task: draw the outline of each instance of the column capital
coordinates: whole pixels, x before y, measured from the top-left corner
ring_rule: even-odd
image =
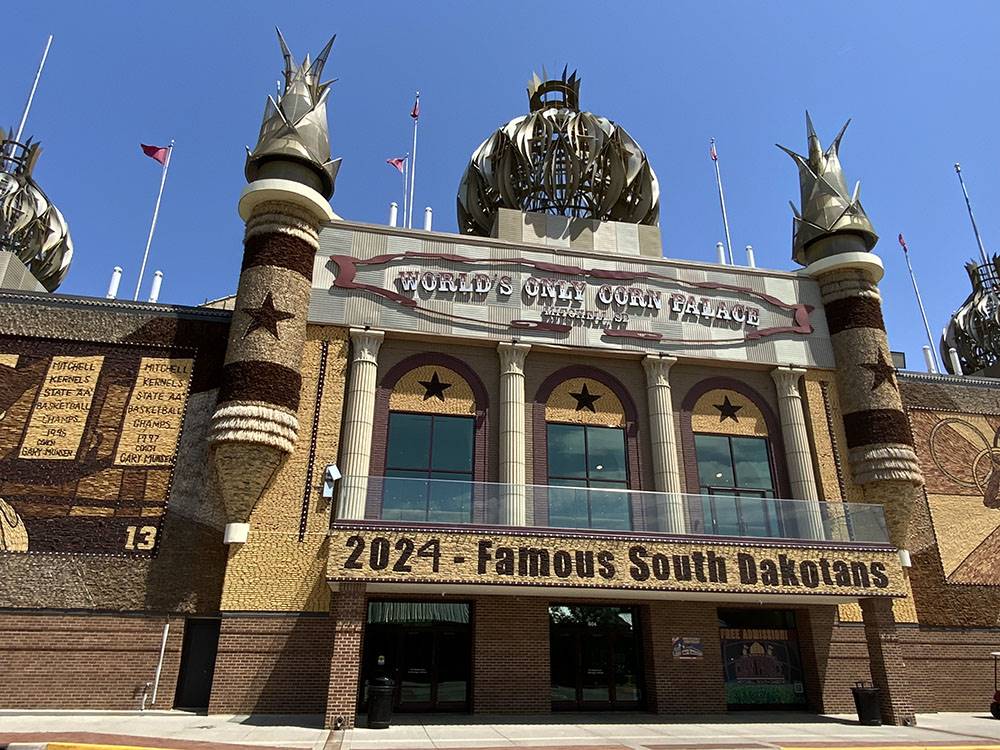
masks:
[[[791,397],[798,398],[800,394],[798,387],[798,383],[801,376],[806,373],[806,369],[797,367],[783,366],[771,370],[770,374],[777,387],[779,397]]]
[[[278,201],[293,204],[309,213],[316,223],[327,222],[339,218],[333,211],[328,200],[315,190],[303,184],[291,180],[271,178],[256,180],[245,187],[240,195],[238,211],[242,219],[246,222],[258,206],[265,203]]]
[[[802,269],[802,273],[816,279],[828,273],[847,270],[853,270],[861,272],[875,284],[881,280],[884,274],[884,266],[880,258],[872,252],[859,251],[855,252],[840,252],[815,261]]]
[[[646,372],[648,386],[664,386],[669,387],[669,372],[672,366],[677,362],[677,358],[672,355],[648,355],[643,358],[643,366]]]
[[[368,329],[359,329],[351,328],[349,333],[353,348],[353,361],[362,362],[377,363],[377,356],[385,335],[384,331]]]
[[[532,345],[526,343],[504,342],[500,342],[497,347],[501,365],[501,374],[523,374],[525,359]]]

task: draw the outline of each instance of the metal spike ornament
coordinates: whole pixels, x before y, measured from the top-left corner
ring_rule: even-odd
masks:
[[[579,108],[580,77],[564,69],[561,78],[549,79],[533,74],[528,87],[530,114],[512,119],[475,149],[458,190],[458,224],[463,233],[490,237],[498,208],[657,226],[659,214],[659,184],[642,148],[620,125]]]
[[[808,145],[808,156],[801,155],[785,147],[775,144],[795,161],[799,169],[801,200],[801,208],[797,210],[793,203],[793,259],[804,266],[816,260],[808,251],[809,247],[818,240],[837,234],[852,234],[860,237],[866,249],[870,251],[878,241],[878,237],[859,200],[860,182],[856,183],[853,192],[849,192],[839,157],[840,142],[850,122],[846,122],[827,149],[823,149],[808,112],[806,118]]]
[[[1000,375],[1000,303],[1000,256],[994,254],[990,264],[980,265],[970,262],[965,265],[974,291],[952,315],[941,339],[941,356],[948,371],[955,375],[985,373],[991,376]],[[955,373],[949,352],[952,347],[956,350],[962,371]]]
[[[32,171],[41,153],[40,145],[36,142],[17,143],[0,127],[0,252],[11,252],[24,264],[39,283],[50,292],[58,288],[68,272],[73,253],[73,245],[65,218],[33,178]]]
[[[331,160],[326,104],[330,85],[335,81],[321,82],[322,71],[336,37],[332,37],[313,62],[307,54],[301,65],[296,64],[281,32],[277,30],[278,38],[284,60],[284,91],[277,101],[269,94],[257,143],[252,151],[248,149],[245,171],[247,182],[270,177],[288,177],[293,164],[301,167],[294,178],[304,180],[329,200],[334,193],[336,177],[341,163],[340,159]]]

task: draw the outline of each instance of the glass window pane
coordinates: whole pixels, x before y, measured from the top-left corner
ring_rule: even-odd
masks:
[[[586,463],[584,439],[584,427],[579,425],[547,424],[547,435],[548,471],[550,477],[561,477],[586,478]]]
[[[474,425],[472,417],[458,417],[434,416],[432,455],[432,469],[465,472],[472,473]]]
[[[769,524],[770,520],[767,511],[766,500],[752,493],[741,493],[738,501],[742,526],[742,534],[749,536],[759,536],[763,537],[772,536],[774,532]]]
[[[629,493],[623,489],[619,491],[607,490],[590,490],[591,522],[591,528],[614,530],[631,530],[631,522],[629,502]]]
[[[473,484],[469,481],[430,481],[430,500],[427,520],[431,522],[448,523],[469,523],[471,515]],[[441,475],[433,475],[435,479],[439,479]]]
[[[700,485],[707,487],[735,487],[728,437],[715,435],[695,435],[696,457],[698,464]]]
[[[432,417],[428,415],[397,413],[391,413],[389,420],[389,432],[386,462],[387,468],[400,469],[429,469],[430,439]]]
[[[553,527],[568,528],[589,528],[587,501],[587,492],[585,488],[575,489],[571,487],[550,487],[546,490],[549,506],[549,525]]]
[[[714,494],[711,497],[711,506],[714,510],[713,516],[714,532],[721,535],[728,535],[737,536],[741,534],[737,504],[738,500],[735,496]]]
[[[766,440],[762,438],[742,437],[732,437],[731,442],[737,483],[738,487],[771,489],[773,485]]]
[[[426,521],[426,513],[428,486],[426,475],[421,472],[393,470],[387,470],[385,479],[383,479],[383,501],[382,518],[388,520],[411,521]]]
[[[591,480],[618,481],[625,481],[627,477],[624,431],[618,428],[586,427],[589,476]]]

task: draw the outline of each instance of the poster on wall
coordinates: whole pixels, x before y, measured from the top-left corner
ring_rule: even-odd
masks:
[[[916,448],[925,479],[925,490],[945,579],[951,584],[1000,585],[1000,567],[996,562],[1000,553],[1000,415],[924,409],[912,409],[910,413]]]
[[[0,336],[0,552],[55,552],[152,556],[157,548],[162,518],[165,511],[193,367],[192,352],[185,350]]]
[[[695,660],[704,658],[704,649],[700,638],[690,637],[675,637],[672,638],[672,654],[674,659],[685,660]]]

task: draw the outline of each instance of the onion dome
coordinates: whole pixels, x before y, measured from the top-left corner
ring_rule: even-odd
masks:
[[[860,183],[856,183],[853,192],[848,191],[846,180],[839,158],[839,146],[850,120],[842,128],[824,152],[808,112],[806,112],[808,155],[804,156],[778,145],[786,153],[795,161],[799,169],[801,204],[798,210],[793,203],[793,259],[804,266],[818,259],[809,251],[810,246],[822,239],[844,234],[860,236],[866,250],[872,250],[879,239],[859,200]]]
[[[278,99],[268,96],[257,144],[252,151],[248,150],[244,174],[248,182],[270,178],[292,179],[313,188],[329,200],[334,193],[336,177],[342,160],[331,160],[326,104],[332,81],[321,82],[323,69],[336,37],[332,37],[313,61],[307,54],[301,65],[296,63],[279,29],[278,38],[284,60],[284,90]]]
[[[30,140],[23,144],[12,141],[0,128],[0,251],[13,253],[47,291],[55,291],[67,274],[73,254],[73,246],[65,218],[33,179],[32,171],[41,153],[40,145]]]
[[[1000,365],[1000,256],[994,254],[991,264],[979,266],[971,262],[965,265],[974,291],[952,315],[941,339],[941,355],[947,369],[954,375],[973,374]],[[949,354],[949,348],[956,348],[963,372],[955,372]]]
[[[561,78],[543,81],[535,74],[528,86],[530,113],[510,121],[485,140],[474,152],[460,183],[458,194],[458,221],[460,232],[489,237],[499,208],[608,221],[657,225],[659,216],[659,185],[642,147],[620,126],[603,117],[579,109],[580,78],[574,73],[567,78],[565,68]]]

